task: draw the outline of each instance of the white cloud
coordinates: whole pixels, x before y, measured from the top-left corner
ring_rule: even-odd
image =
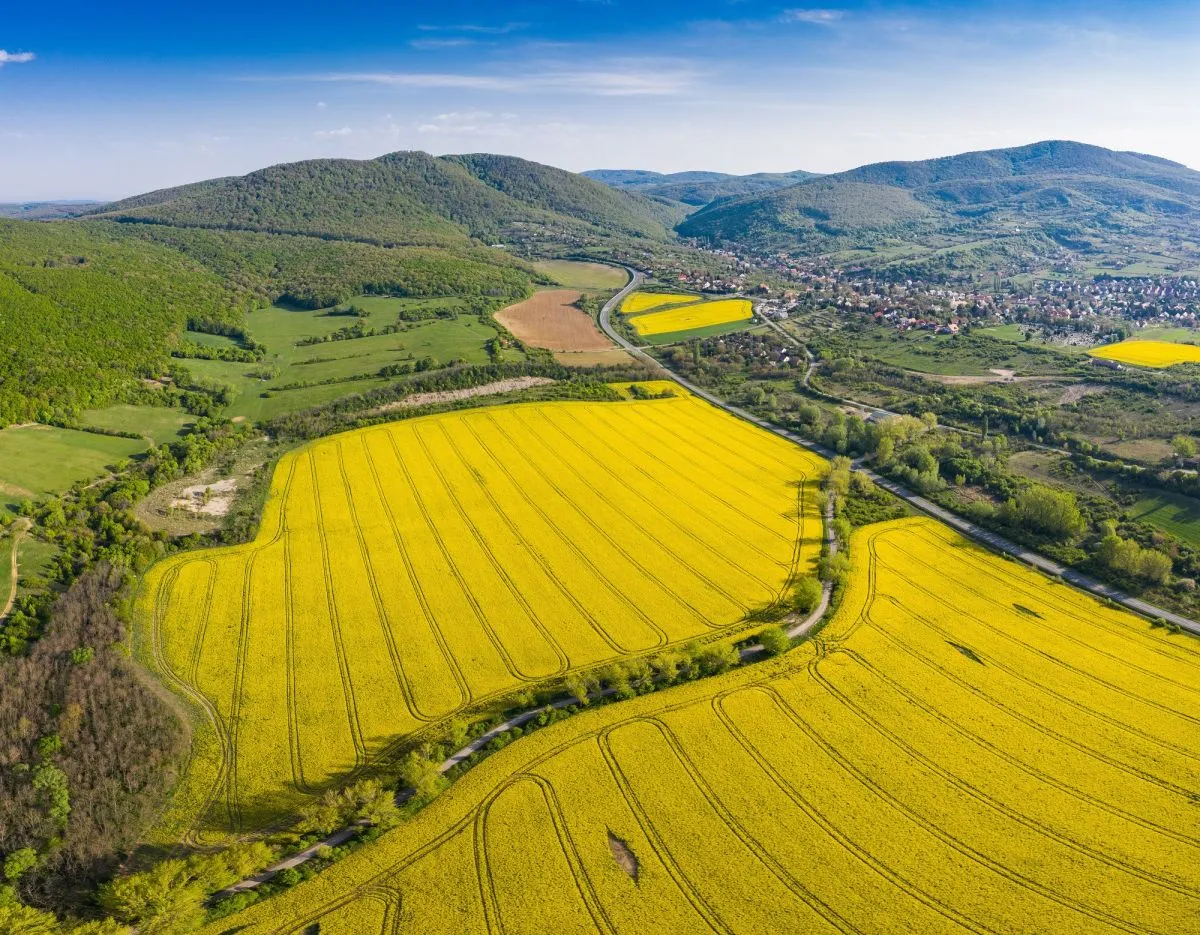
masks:
[[[436,38],[416,39],[409,42],[412,48],[423,51],[448,49],[472,46],[476,44],[476,40],[464,37],[456,37],[454,38]]]
[[[521,22],[508,22],[500,25],[470,24],[444,25],[436,25],[422,24],[417,27],[420,31],[433,32],[462,32],[479,34],[496,35],[506,34],[527,28],[528,24]]]
[[[684,66],[674,68],[644,67],[632,63],[588,70],[552,70],[522,74],[500,75],[424,72],[388,72],[330,73],[278,78],[273,80],[303,80],[319,82],[369,83],[425,89],[451,89],[516,93],[527,92],[557,92],[604,96],[673,96],[683,94],[695,84],[701,75],[697,70]]]
[[[782,22],[830,26],[844,18],[844,11],[835,9],[813,8],[795,8],[783,11],[779,17]]]
[[[350,127],[345,126],[337,129],[315,131],[313,135],[319,139],[331,139],[350,136],[353,132]]]
[[[0,65],[26,63],[34,60],[36,56],[30,52],[11,53],[0,48]]]
[[[315,106],[319,110],[326,110],[328,106],[326,102],[322,101],[318,101]]]

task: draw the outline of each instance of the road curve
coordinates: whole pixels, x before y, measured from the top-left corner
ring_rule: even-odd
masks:
[[[1200,623],[1132,596],[1054,561],[979,526],[911,491],[896,482],[860,465],[855,465],[876,483],[922,512],[943,522],[965,535],[993,549],[1022,561],[1038,570],[1061,579],[1100,598],[1111,600],[1144,617],[1159,618],[1193,634],[1200,635]],[[740,418],[827,458],[836,457],[835,453],[734,405],[699,387],[668,368],[616,332],[611,323],[611,312],[625,296],[639,285],[643,278],[640,272],[626,268],[631,277],[629,284],[604,305],[599,316],[600,327],[611,339],[637,358],[646,362],[694,394]]]

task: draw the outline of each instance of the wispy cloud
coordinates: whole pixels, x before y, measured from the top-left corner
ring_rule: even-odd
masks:
[[[419,50],[439,50],[471,46],[477,44],[475,39],[464,37],[455,37],[453,38],[434,38],[414,39],[408,44],[413,48]]]
[[[813,25],[831,26],[844,18],[844,11],[836,9],[818,8],[794,8],[783,11],[780,15],[780,21],[788,23],[803,23]]]
[[[26,63],[34,60],[36,56],[31,52],[27,52],[11,53],[0,48],[0,66],[7,64],[15,64]]]
[[[522,22],[507,22],[499,25],[475,24],[435,25],[429,24],[417,25],[419,30],[427,32],[456,32],[495,35],[507,34],[525,29],[530,24]]]
[[[319,139],[332,139],[349,136],[354,132],[349,126],[344,126],[336,129],[315,131],[312,135]]]
[[[696,84],[701,72],[686,66],[670,68],[629,65],[588,70],[556,70],[500,75],[433,72],[340,72],[270,78],[253,78],[247,80],[281,80],[325,82],[369,83],[400,87],[427,89],[451,89],[516,93],[553,91],[599,96],[674,96],[683,94]]]

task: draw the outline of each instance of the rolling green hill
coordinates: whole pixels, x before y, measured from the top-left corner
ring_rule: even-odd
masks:
[[[1103,254],[1148,237],[1160,238],[1192,229],[1200,215],[1200,173],[1161,158],[1064,141],[1050,141],[1009,149],[978,152],[925,161],[878,163],[806,181],[768,193],[719,202],[696,212],[678,226],[679,234],[712,242],[735,242],[757,248],[822,253],[853,249],[896,251],[911,259],[915,252],[956,250],[986,239],[992,243],[979,257],[1005,251],[1004,243],[1018,237],[1027,254],[1057,246],[1081,253]]]
[[[666,174],[644,170],[601,170],[586,170],[583,175],[617,189],[684,204],[693,208],[707,205],[715,200],[771,191],[791,185],[803,180],[816,177],[814,173],[798,170],[787,173],[760,173],[739,176],[725,173],[704,171],[690,171]]]
[[[484,155],[434,157],[422,152],[396,152],[372,160],[321,159],[273,166],[239,177],[223,178],[147,194],[105,206],[98,215],[120,221],[308,235],[392,245],[464,245],[471,240],[521,240],[528,237],[573,242],[583,239],[621,237],[670,239],[669,227],[682,215],[644,196],[618,191],[579,175],[513,157]]]

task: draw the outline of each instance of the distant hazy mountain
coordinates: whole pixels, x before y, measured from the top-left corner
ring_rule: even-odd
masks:
[[[103,202],[91,200],[58,200],[56,201],[41,201],[17,203],[0,203],[0,217],[24,220],[49,220],[73,217],[101,206]]]
[[[94,213],[120,221],[305,234],[392,244],[450,244],[475,238],[485,240],[518,238],[523,234],[577,238],[620,236],[669,240],[671,226],[683,216],[678,208],[634,192],[619,191],[582,176],[513,157],[482,154],[434,157],[422,152],[397,152],[371,160],[321,159],[274,166],[239,177],[222,178],[154,192],[113,203]]]
[[[742,176],[710,171],[690,171],[666,174],[646,170],[614,169],[587,170],[582,174],[617,189],[684,203],[693,206],[707,205],[717,199],[767,192],[793,184],[804,179],[815,177],[814,173],[799,170],[787,173],[760,173]]]
[[[976,152],[925,161],[878,163],[806,181],[774,191],[715,203],[692,214],[676,228],[681,235],[717,242],[735,242],[762,249],[783,249],[817,252],[885,245],[945,249],[964,245],[982,239],[1021,236],[1031,243],[1039,238],[1080,251],[1104,250],[1122,238],[1179,234],[1195,238],[1200,232],[1200,172],[1158,157],[1063,141],[1050,141],[1009,149]]]

